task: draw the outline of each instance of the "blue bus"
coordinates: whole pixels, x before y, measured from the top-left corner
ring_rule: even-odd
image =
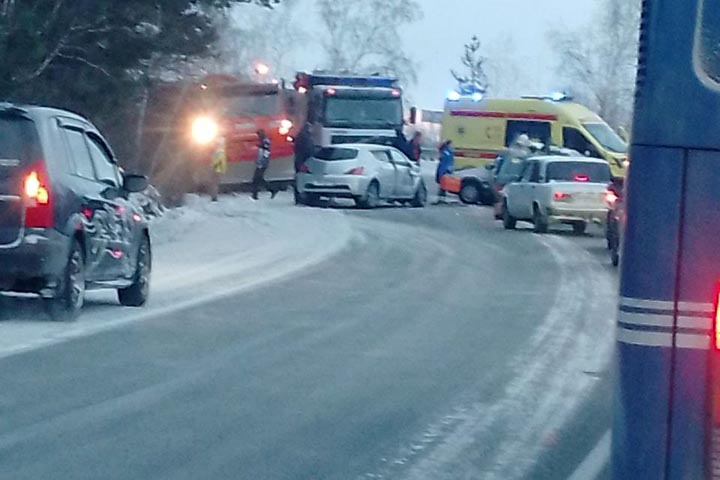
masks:
[[[627,187],[627,218],[617,330],[617,372],[612,457],[612,471],[614,479],[720,479],[720,329],[717,311],[720,276],[720,0],[644,0],[630,172]]]

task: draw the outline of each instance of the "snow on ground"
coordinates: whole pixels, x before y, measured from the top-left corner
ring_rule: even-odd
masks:
[[[168,211],[164,216],[154,220],[151,229],[154,259],[150,303],[143,309],[122,308],[118,305],[114,291],[89,292],[82,316],[72,323],[53,323],[45,316],[37,300],[0,297],[0,357],[6,356],[98,332],[124,324],[149,318],[158,314],[176,311],[285,277],[329,258],[344,248],[351,236],[351,229],[344,216],[338,211],[294,207],[291,195],[282,192],[276,199],[270,200],[267,195],[255,203],[246,196],[224,196],[218,204],[197,196],[190,196],[185,207]]]

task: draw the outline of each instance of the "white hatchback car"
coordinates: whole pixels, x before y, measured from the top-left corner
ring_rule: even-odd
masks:
[[[571,224],[576,234],[584,233],[588,223],[606,224],[608,209],[606,201],[606,191],[611,179],[610,167],[605,160],[579,157],[541,156],[528,159],[521,180],[509,184],[505,187],[502,208],[502,217],[505,229],[514,229],[518,219],[533,222],[536,233],[546,233],[550,224]]]
[[[302,166],[296,178],[296,186],[299,202],[308,205],[317,205],[321,197],[354,199],[358,206],[364,208],[375,208],[383,201],[399,201],[423,208],[427,200],[427,190],[422,177],[420,167],[411,161],[397,149],[388,146],[365,144],[346,144],[321,148]]]

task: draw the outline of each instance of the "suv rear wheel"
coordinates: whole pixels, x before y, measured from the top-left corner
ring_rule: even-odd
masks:
[[[73,239],[71,248],[67,263],[64,270],[60,283],[55,293],[54,297],[43,299],[43,304],[51,319],[55,321],[71,321],[77,318],[81,310],[84,303],[85,289],[85,273],[84,256],[81,244],[77,239]]]
[[[141,307],[146,303],[149,295],[149,291],[150,277],[152,265],[152,258],[150,242],[147,236],[143,234],[143,239],[139,248],[135,275],[132,285],[126,288],[118,290],[118,298],[121,305],[132,307]]]

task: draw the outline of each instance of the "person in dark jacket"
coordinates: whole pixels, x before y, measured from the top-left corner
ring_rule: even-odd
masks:
[[[408,147],[406,154],[412,161],[419,165],[422,153],[422,133],[418,131],[413,136],[412,140],[409,142]]]
[[[451,140],[447,140],[439,147],[440,158],[436,173],[436,182],[440,185],[443,176],[453,173],[454,169],[454,164],[455,158]],[[447,192],[440,186],[438,195],[439,199],[445,199]]]
[[[259,190],[261,186],[268,190],[271,194],[271,198],[275,197],[277,193],[277,190],[273,189],[267,182],[264,177],[266,171],[269,165],[271,147],[270,140],[267,136],[264,130],[260,129],[257,133],[258,139],[258,151],[256,159],[256,166],[252,183],[252,198],[257,201]]]
[[[308,159],[314,154],[315,148],[310,129],[309,124],[305,124],[295,139],[294,152],[294,164],[296,177]],[[295,205],[302,204],[300,195],[297,189],[297,181],[295,181],[293,191],[294,189]]]

